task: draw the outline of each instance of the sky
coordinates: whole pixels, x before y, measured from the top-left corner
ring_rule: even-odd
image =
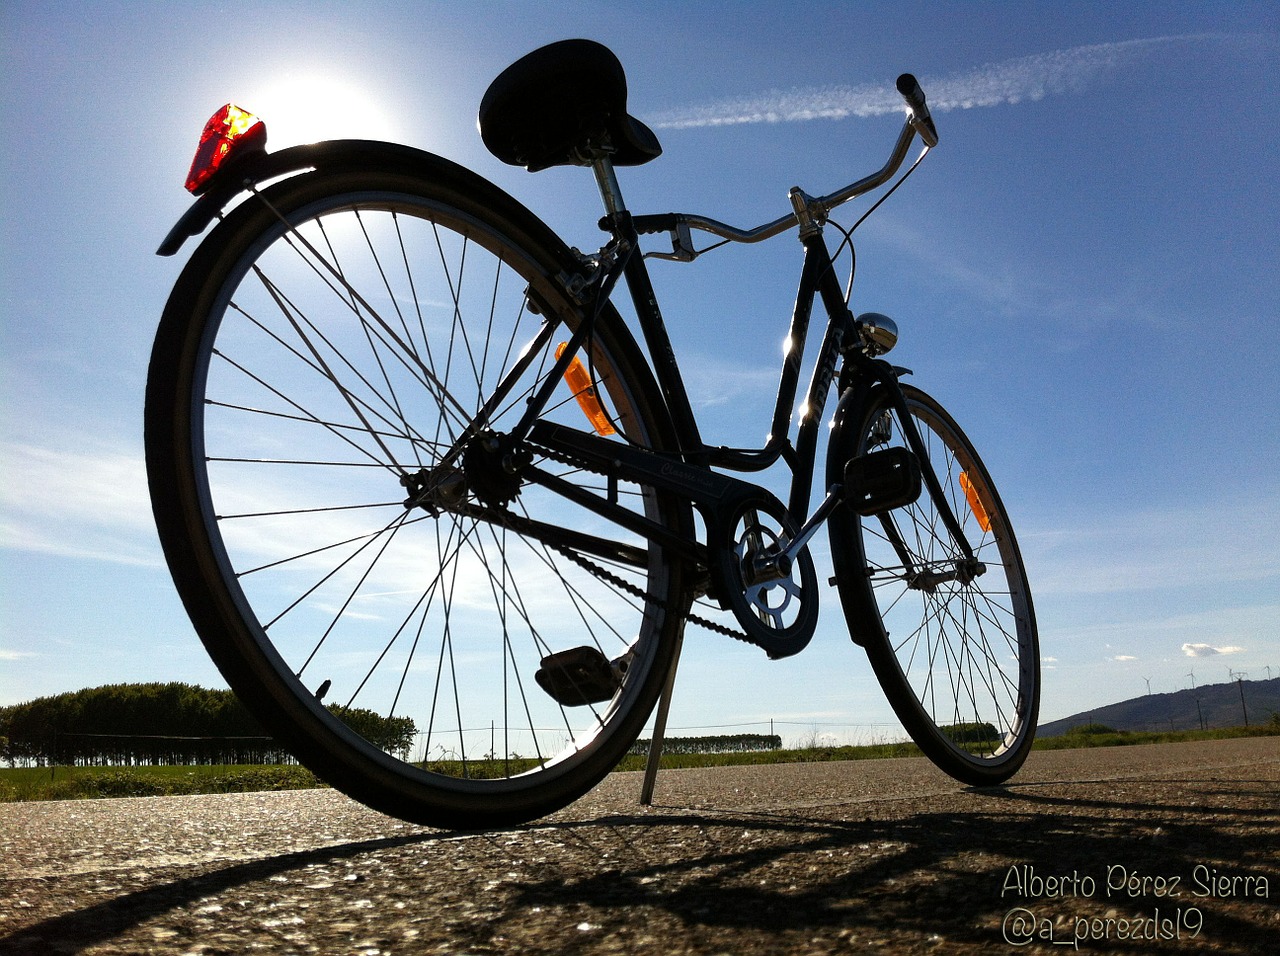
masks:
[[[490,79],[524,52],[557,39],[584,35],[612,47],[628,72],[630,111],[655,129],[665,155],[619,176],[633,212],[691,211],[747,228],[786,214],[789,187],[825,194],[881,166],[902,119],[892,79],[914,71],[932,104],[942,141],[901,189],[860,228],[854,310],[889,313],[902,329],[895,360],[950,409],[988,462],[1020,539],[1040,624],[1045,722],[1136,695],[1280,673],[1280,322],[1280,3],[660,2],[85,2],[69,5],[9,0],[0,7],[0,673],[0,705],[107,683],[166,680],[225,687],[188,623],[163,563],[146,496],[141,419],[149,346],[168,291],[195,242],[169,260],[153,252],[190,200],[181,187],[204,119],[230,99],[266,118],[271,148],[351,135],[409,143],[466,165],[518,197],[573,245],[594,249],[599,203],[589,172],[568,167],[531,175],[488,156],[475,129],[475,110]],[[787,237],[654,269],[655,284],[708,441],[759,446],[766,430],[799,263],[799,245]],[[687,640],[670,722],[673,734],[773,726],[782,735],[864,742],[894,735],[894,717],[831,599],[810,648],[784,662],[703,631]],[[830,558],[820,537],[813,554],[822,575]]]

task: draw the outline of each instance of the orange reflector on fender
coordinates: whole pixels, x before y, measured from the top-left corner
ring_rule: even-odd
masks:
[[[256,116],[232,104],[227,104],[210,117],[203,130],[185,185],[192,194],[199,194],[210,178],[234,156],[265,149],[267,134],[265,124]]]
[[[582,410],[597,433],[602,436],[614,435],[616,431],[602,406],[588,371],[579,357],[575,356],[566,369],[563,376],[566,383],[572,391]],[[568,343],[560,343],[556,350],[556,359],[561,358]]]
[[[985,532],[990,532],[991,526],[989,515],[979,496],[977,489],[970,480],[966,472],[961,471],[959,480],[971,510],[980,527]]]

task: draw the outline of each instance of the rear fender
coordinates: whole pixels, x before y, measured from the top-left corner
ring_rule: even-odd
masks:
[[[209,183],[197,200],[177,222],[157,250],[158,255],[171,256],[178,252],[189,237],[200,235],[219,214],[241,194],[260,183],[306,171],[351,167],[369,167],[419,169],[430,167],[435,177],[475,178],[475,174],[443,158],[416,148],[386,142],[362,140],[334,140],[291,147],[273,153],[255,152],[219,172]]]

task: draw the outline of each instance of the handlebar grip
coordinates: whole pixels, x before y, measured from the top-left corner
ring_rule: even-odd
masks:
[[[679,224],[679,215],[675,213],[640,215],[632,217],[633,226],[638,234],[669,232]]]
[[[931,147],[937,145],[938,139],[937,130],[927,105],[925,95],[914,75],[905,73],[898,77],[895,85],[920,125],[917,128],[926,144]]]

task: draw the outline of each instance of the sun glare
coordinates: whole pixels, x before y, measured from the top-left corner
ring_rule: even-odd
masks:
[[[339,76],[312,74],[300,74],[277,79],[256,90],[246,92],[240,100],[265,121],[269,132],[269,148],[276,149],[295,144],[338,138],[397,139],[398,127],[388,107],[371,89]]]

